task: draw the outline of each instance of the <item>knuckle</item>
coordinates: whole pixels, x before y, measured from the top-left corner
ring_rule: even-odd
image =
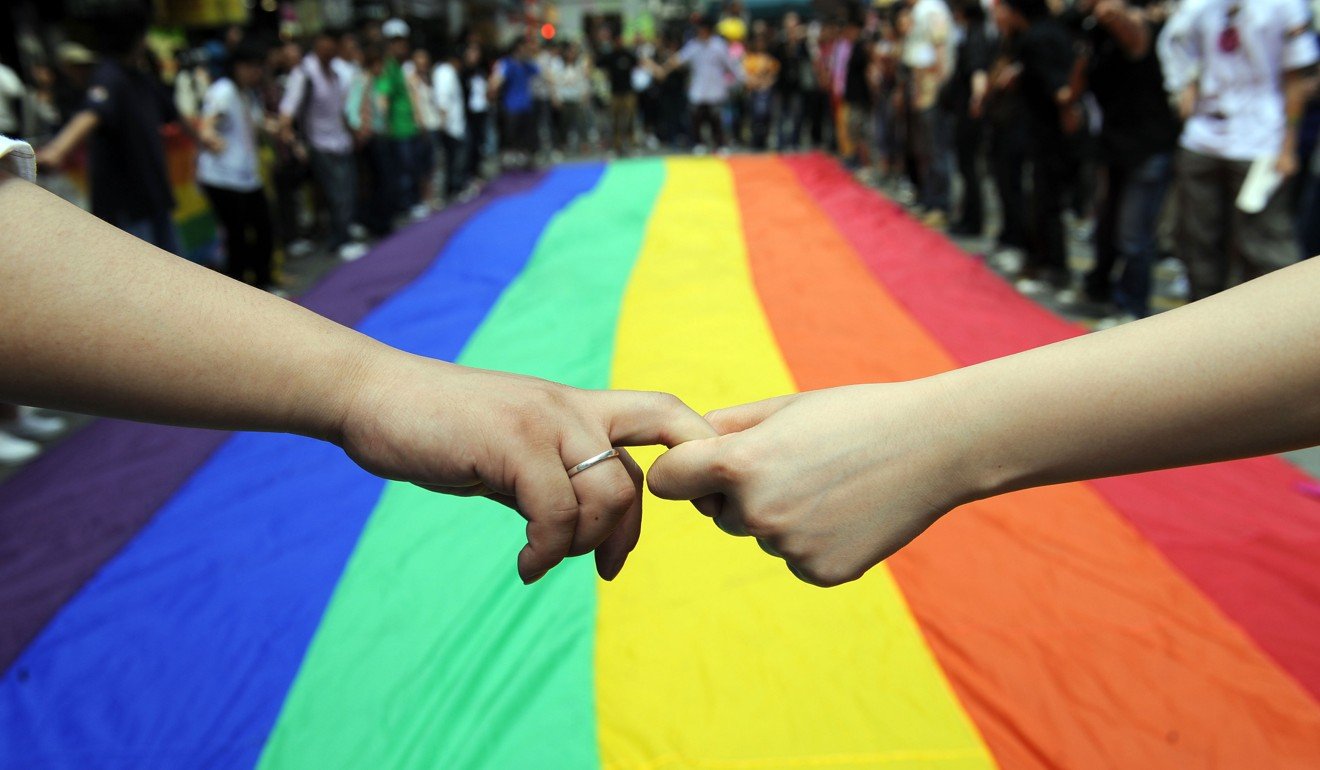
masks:
[[[607,511],[613,514],[622,515],[634,502],[636,495],[636,491],[633,485],[623,478],[616,478],[609,485],[602,495],[602,501]]]
[[[803,579],[813,585],[824,588],[835,587],[859,578],[861,573],[850,567],[831,564],[810,563],[798,565],[797,569]]]
[[[721,450],[712,462],[711,470],[717,479],[728,485],[738,485],[746,480],[755,466],[755,459],[744,441],[725,442]]]

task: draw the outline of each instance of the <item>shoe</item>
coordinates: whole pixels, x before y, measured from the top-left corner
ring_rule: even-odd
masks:
[[[310,241],[305,239],[298,239],[289,244],[286,249],[289,257],[294,258],[302,257],[312,253],[314,246]]]
[[[15,465],[27,462],[40,454],[41,448],[37,443],[16,437],[4,431],[0,431],[0,465]]]
[[[928,228],[939,230],[943,230],[947,225],[947,216],[944,211],[937,209],[932,209],[921,217],[921,223]]]
[[[1033,296],[1038,296],[1046,294],[1054,288],[1048,281],[1032,278],[1021,278],[1016,281],[1014,285],[1017,290],[1024,295]]]
[[[1020,249],[1009,247],[996,250],[990,257],[988,261],[992,268],[1006,275],[1015,276],[1021,273],[1026,258]]]
[[[352,242],[341,245],[337,251],[337,255],[340,260],[346,262],[354,261],[366,255],[370,250],[367,244]]]
[[[1071,306],[1075,306],[1091,302],[1084,290],[1069,287],[1059,291],[1055,295],[1055,301],[1062,305]]]
[[[275,297],[283,299],[287,299],[290,295],[289,291],[276,286],[266,287],[265,291]]]
[[[63,418],[42,414],[32,407],[19,406],[18,411],[18,417],[7,428],[8,432],[22,439],[41,441],[49,440],[57,436],[67,428],[67,421]]]
[[[356,241],[366,240],[369,235],[368,229],[359,223],[353,222],[348,227],[348,231],[350,238]]]
[[[1128,313],[1120,313],[1100,319],[1093,327],[1095,331],[1102,331],[1139,320],[1135,315]]]
[[[418,203],[411,207],[408,214],[409,218],[414,221],[419,221],[428,217],[432,213],[432,209],[427,205],[423,203]]]

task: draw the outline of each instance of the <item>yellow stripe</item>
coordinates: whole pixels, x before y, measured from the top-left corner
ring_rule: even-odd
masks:
[[[981,768],[994,766],[987,750],[941,674],[887,568],[875,569],[862,582],[825,591],[798,583],[779,560],[768,557],[751,540],[730,538],[688,506],[649,498],[642,542],[618,582],[600,585],[596,662],[600,741],[604,768]],[[673,159],[621,310],[612,387],[669,390],[702,411],[795,391],[751,282],[730,170],[722,161]]]

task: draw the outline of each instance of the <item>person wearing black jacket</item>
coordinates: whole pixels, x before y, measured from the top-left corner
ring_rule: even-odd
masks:
[[[958,169],[963,189],[960,216],[951,229],[952,235],[979,236],[984,228],[983,182],[980,167],[981,148],[984,140],[984,102],[988,87],[988,75],[994,56],[993,44],[986,30],[986,15],[981,0],[959,0],[953,7],[955,21],[964,33],[957,49],[954,72],[942,95],[944,108],[955,117],[955,143]]]

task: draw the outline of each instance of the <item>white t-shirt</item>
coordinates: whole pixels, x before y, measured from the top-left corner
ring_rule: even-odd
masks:
[[[24,98],[25,90],[22,81],[12,69],[0,63],[0,133],[18,134],[21,127],[18,124],[19,116],[15,114],[12,108],[13,100]]]
[[[14,175],[31,182],[36,182],[36,171],[35,154],[31,146],[24,142],[7,138],[0,134],[0,168]]]
[[[262,120],[262,112],[255,99],[241,93],[234,82],[228,78],[221,78],[208,88],[204,101],[202,113],[203,118],[215,117],[215,131],[225,144],[224,149],[218,153],[202,150],[198,155],[197,180],[202,184],[238,192],[251,192],[260,189],[262,184],[258,171],[255,128]]]
[[[1168,22],[1157,44],[1168,90],[1176,94],[1195,81],[1200,93],[1195,112],[1185,125],[1180,145],[1198,153],[1232,160],[1249,161],[1279,153],[1286,133],[1286,103],[1283,85],[1284,73],[1313,65],[1320,61],[1320,49],[1310,28],[1310,14],[1305,0],[1187,0]],[[1224,51],[1224,36],[1230,24],[1236,31],[1236,50]],[[1237,10],[1230,21],[1229,10],[1236,6]]]
[[[728,97],[729,85],[725,75],[732,74],[739,80],[743,79],[741,67],[731,54],[728,46],[723,39],[713,35],[704,41],[699,38],[690,39],[677,53],[679,63],[691,67],[689,86],[689,102],[698,105],[715,105],[723,103]]]
[[[465,109],[460,78],[456,68],[447,62],[442,62],[434,67],[432,73],[433,93],[441,118],[441,128],[451,137],[460,138],[465,135]]]

